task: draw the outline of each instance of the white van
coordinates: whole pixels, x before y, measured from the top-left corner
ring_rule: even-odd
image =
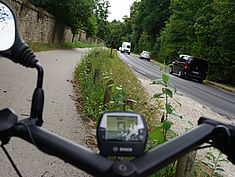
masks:
[[[123,42],[122,45],[121,49],[121,53],[128,53],[128,55],[130,55],[131,49],[131,43],[129,42]]]

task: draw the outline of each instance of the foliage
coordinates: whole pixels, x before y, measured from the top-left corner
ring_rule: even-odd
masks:
[[[159,99],[163,98],[165,103],[164,102],[165,106],[163,107],[163,111],[162,122],[168,119],[168,115],[171,114],[179,118],[181,118],[182,117],[174,113],[174,110],[172,105],[169,99],[173,99],[173,94],[176,93],[176,88],[170,81],[170,75],[166,73],[166,70],[170,68],[166,65],[162,65],[160,68],[160,70],[162,73],[162,77],[161,79],[157,79],[152,82],[152,84],[161,84],[163,86],[162,91],[161,93],[157,93],[153,95],[153,98],[157,99],[161,98]]]
[[[48,43],[40,43],[28,42],[28,44],[33,51],[36,52],[45,51],[54,49],[63,48],[88,48],[99,47],[103,47],[106,45],[103,43],[93,43],[85,41],[79,41],[75,42],[65,41],[63,44],[59,45],[52,44]]]
[[[52,45],[53,44],[38,43],[31,42],[27,42],[30,48],[35,52],[36,52],[44,51],[58,48],[61,46],[55,46],[54,44]]]
[[[110,23],[108,23],[109,27],[107,28],[109,29],[108,34],[108,38],[107,43],[109,44],[113,41],[115,45],[115,46],[117,49],[119,45],[120,47],[122,43],[122,37],[124,32],[123,31],[123,24],[119,21],[114,20]]]
[[[235,72],[235,62],[234,58],[235,50],[235,34],[234,30],[235,26],[235,16],[233,12],[235,11],[235,4],[233,0],[227,0],[217,1],[217,0],[207,4],[198,13],[198,17],[196,22],[194,26],[195,28],[195,32],[197,36],[197,41],[194,46],[195,48],[195,53],[199,54],[203,57],[207,58],[210,64],[209,69],[209,79],[222,82],[235,84],[235,78],[230,74]]]
[[[193,176],[202,176],[211,177],[213,176],[218,177],[222,177],[221,172],[224,172],[224,170],[221,164],[223,163],[227,163],[228,161],[224,156],[219,150],[214,148],[210,148],[205,157],[207,159],[205,160],[197,160],[193,171]]]
[[[150,149],[158,145],[163,143],[176,136],[176,134],[172,129],[171,131],[171,127],[174,123],[168,120],[168,115],[170,114],[175,116],[179,118],[183,118],[174,113],[174,109],[172,105],[171,104],[169,99],[173,99],[173,94],[176,93],[176,88],[170,82],[170,75],[166,74],[166,70],[169,69],[167,65],[162,65],[160,68],[161,73],[162,71],[162,75],[161,79],[157,79],[152,82],[152,84],[159,84],[163,86],[162,88],[162,92],[158,93],[155,93],[153,96],[154,99],[164,99],[164,104],[162,107],[162,112],[163,110],[161,121],[151,132],[149,135],[149,139],[148,148]],[[175,172],[175,162],[169,165],[168,165],[161,170],[159,171],[155,174],[152,176],[173,176]]]
[[[148,96],[139,82],[133,74],[125,64],[120,60],[116,54],[112,57],[110,55],[110,51],[102,49],[95,49],[88,55],[83,58],[81,63],[77,66],[76,73],[76,77],[79,82],[81,94],[81,98],[85,109],[89,117],[97,118],[105,111],[117,110],[130,109],[130,107],[126,106],[124,100],[128,99],[132,99],[136,101],[131,109],[141,113],[146,119],[151,130],[151,122],[156,121],[156,115],[159,113],[158,110],[152,108],[153,106],[148,103]],[[113,80],[113,84],[111,84],[111,95],[109,103],[104,103],[104,97],[106,88],[108,87],[107,84],[109,80]],[[99,71],[99,78],[95,83],[94,78],[95,69]]]
[[[139,52],[140,50],[138,46],[139,40],[142,33],[142,26],[140,22],[142,21],[142,14],[140,10],[141,4],[141,2],[134,2],[131,7],[131,10],[130,17],[132,25],[131,24],[132,29],[131,38],[132,45],[134,49],[135,52]]]
[[[87,22],[86,20],[82,29],[85,31],[86,31],[87,35],[96,35],[96,34],[98,30],[97,20],[94,14],[93,14],[88,18]]]
[[[208,161],[209,162],[203,162],[204,164],[205,165],[209,167],[211,170],[212,168],[212,172],[211,176],[218,176],[220,172],[223,172],[224,171],[221,165],[222,162],[226,162],[228,161],[224,158],[222,153],[218,150],[213,148],[212,150],[211,148],[209,152],[208,150],[206,157]],[[213,151],[217,151],[218,155],[214,155]]]
[[[103,43],[93,43],[86,41],[79,41],[73,42],[65,41],[65,42],[62,47],[69,48],[88,48],[99,47],[103,47],[106,45]]]
[[[235,16],[233,12],[235,9],[235,3],[230,0],[216,1],[209,0],[205,1],[192,0],[188,1],[184,0],[173,0],[170,7],[172,11],[172,14],[161,35],[159,39],[160,45],[159,57],[163,59],[167,59],[168,64],[173,60],[175,55],[182,53],[194,55],[198,57],[205,58],[209,63],[209,69],[208,78],[216,81],[235,84],[235,78],[230,74],[235,72],[235,63],[234,59],[235,45],[235,35],[234,31],[235,23]]]
[[[143,0],[141,1],[142,5],[141,7],[142,14],[145,16],[142,16],[142,22],[143,32],[146,32],[149,36],[149,42],[152,49],[156,41],[156,39],[159,35],[162,28],[165,24],[165,22],[168,18],[170,14],[168,7],[169,7],[170,1],[171,0],[157,0],[159,1],[151,0]]]
[[[138,53],[144,50],[150,50],[153,56],[159,61],[168,64],[179,54],[187,54],[206,59],[209,64],[208,79],[224,83],[235,84],[235,78],[232,73],[235,73],[235,31],[235,5],[234,0],[157,0],[142,0],[140,1],[135,1],[130,8],[130,17],[125,17],[123,22],[115,26],[110,24],[110,27],[108,41],[115,40],[118,45],[120,45],[122,41],[130,39],[134,52]]]
[[[68,0],[70,1],[64,0],[60,0],[59,2],[56,0],[30,0],[31,3],[35,4],[35,5],[43,8],[55,16],[56,19],[70,28],[73,34],[78,34],[79,29],[87,28],[86,27],[88,22],[90,26],[96,24],[91,20],[93,12],[93,1],[91,0]]]
[[[149,42],[148,41],[150,40],[150,36],[146,33],[148,32],[143,32],[140,37],[139,40],[138,47],[140,50],[143,49],[149,51],[151,50],[151,46]]]
[[[107,41],[108,31],[108,24],[107,20],[109,12],[108,9],[110,6],[110,5],[109,1],[105,0],[94,0],[94,10],[97,23],[97,31],[96,36],[106,41]]]

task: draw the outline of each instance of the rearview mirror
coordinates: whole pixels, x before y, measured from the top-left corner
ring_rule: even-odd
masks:
[[[34,68],[37,61],[35,57],[35,56],[31,50],[22,40],[19,34],[16,23],[16,19],[12,10],[5,3],[1,1],[0,4],[0,55],[1,55],[8,58],[12,60],[13,62],[22,64],[24,66]]]
[[[9,49],[12,47],[15,41],[15,22],[14,17],[12,12],[6,5],[1,2],[0,3],[0,39],[1,37],[0,44],[0,53]]]

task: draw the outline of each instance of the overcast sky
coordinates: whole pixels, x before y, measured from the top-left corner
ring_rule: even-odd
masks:
[[[130,7],[135,0],[109,0],[111,7],[109,9],[110,15],[109,13],[108,21],[110,21],[110,22],[115,19],[118,20],[122,20],[123,16],[126,15],[129,17],[130,13]]]

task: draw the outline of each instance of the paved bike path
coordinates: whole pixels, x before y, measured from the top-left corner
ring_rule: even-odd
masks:
[[[73,72],[77,63],[80,61],[82,55],[89,51],[86,49],[75,49],[73,50],[55,50],[36,53],[37,58],[44,68],[44,82],[45,100],[43,118],[44,116],[44,123],[43,127],[53,132],[71,140],[84,145],[84,139],[87,131],[76,109],[75,102],[73,99],[74,96],[73,87],[70,81],[73,77]],[[0,58],[0,109],[11,107],[16,113],[22,117],[29,115],[31,103],[32,94],[36,84],[37,71],[34,69],[25,68],[6,59]],[[38,176],[51,177],[86,176],[85,174],[74,167],[65,163],[57,158],[44,154],[28,143],[17,138],[13,138],[6,147],[23,176],[27,177]],[[0,150],[0,176],[10,177],[17,176],[3,152],[4,151]]]

